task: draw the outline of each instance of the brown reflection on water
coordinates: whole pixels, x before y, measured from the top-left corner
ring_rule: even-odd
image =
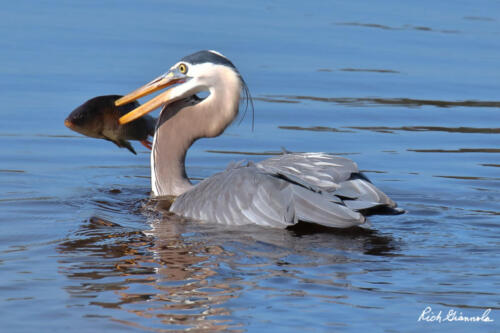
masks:
[[[364,27],[381,29],[386,30],[400,30],[400,29],[386,25],[371,23],[367,23],[347,22],[337,22],[336,25],[353,26]]]
[[[394,27],[386,25],[379,24],[373,23],[369,23],[347,22],[339,22],[335,25],[350,26],[355,26],[360,27],[373,28],[385,30],[413,30],[433,32],[446,33],[455,33],[453,34],[461,33],[461,31],[452,29],[440,29],[442,30],[435,29],[425,26],[415,26],[407,24],[399,27]]]
[[[499,149],[495,148],[462,148],[458,149],[453,149],[449,150],[443,149],[407,149],[407,151],[417,152],[424,153],[500,153],[500,147]]]
[[[223,249],[217,246],[204,246],[199,244],[184,242],[182,235],[182,220],[170,214],[166,214],[163,218],[152,224],[152,229],[146,232],[129,229],[102,218],[92,217],[75,233],[74,238],[60,244],[57,250],[65,256],[60,260],[64,274],[71,280],[77,282],[65,288],[71,296],[92,300],[88,303],[108,309],[121,309],[144,319],[159,322],[166,328],[189,329],[197,331],[232,331],[239,326],[219,317],[228,315],[232,312],[222,305],[235,296],[239,289],[225,283],[208,282],[208,278],[216,274],[213,263],[206,262],[209,256],[223,253]],[[108,319],[133,327],[155,331],[160,331],[139,323],[145,321],[124,320],[122,314]]]
[[[0,169],[0,173],[25,173],[25,171],[24,170],[8,169]]]
[[[491,180],[496,181],[500,180],[500,178],[492,177],[471,176],[459,176],[441,175],[435,175],[432,177],[445,178],[463,180]]]
[[[243,155],[270,156],[274,156],[281,155],[285,152],[281,151],[272,151],[258,152],[242,151],[238,151],[218,150],[206,150],[204,151],[209,153],[224,154],[228,154]]]
[[[344,130],[332,127],[318,126],[307,127],[295,126],[278,126],[279,129],[292,130],[306,131],[325,132],[336,132],[351,133],[354,131],[348,130]]]
[[[253,100],[262,101],[272,103],[284,103],[293,104],[300,103],[299,101],[295,101],[286,99],[276,99],[265,97],[254,97]]]
[[[209,153],[222,154],[240,155],[255,156],[273,156],[282,155],[289,152],[291,152],[285,149],[282,151],[274,151],[258,152],[242,151],[238,151],[216,150],[204,150]],[[360,154],[357,152],[328,152],[337,155],[355,155]],[[292,151],[295,153],[302,153],[304,152],[296,151]]]
[[[494,18],[481,16],[466,16],[462,18],[465,20],[481,21],[485,21],[494,22],[495,20]]]
[[[434,132],[432,131],[443,132],[455,133],[492,134],[500,134],[500,128],[484,128],[462,127],[453,127],[431,126],[405,126],[397,127],[375,126],[354,126],[352,127],[346,127],[351,129],[366,130],[378,132],[389,133],[393,133],[396,131],[413,131],[422,132],[427,131]]]
[[[360,68],[340,68],[342,69],[338,69],[338,71],[351,72],[361,72],[378,73],[382,73],[399,74],[400,72],[395,70],[387,69],[380,69]],[[333,69],[325,68],[321,68],[316,70],[318,71],[316,72],[331,72],[335,71]],[[260,99],[264,101],[277,102],[277,101],[271,99],[267,100],[264,97]]]
[[[84,310],[83,316],[108,320],[143,330],[159,332],[189,330],[199,332],[242,331],[244,323],[232,313],[227,301],[239,298],[245,287],[272,294],[301,295],[305,298],[317,298],[358,307],[348,296],[348,290],[364,288],[350,283],[350,273],[359,274],[358,270],[352,268],[329,271],[312,281],[308,269],[324,265],[328,268],[332,265],[349,265],[352,260],[346,253],[357,252],[372,256],[395,256],[398,246],[390,235],[381,235],[377,231],[358,228],[335,230],[313,225],[300,225],[290,230],[260,228],[255,226],[234,230],[196,222],[195,228],[201,232],[199,236],[187,236],[193,233],[187,226],[190,222],[163,210],[170,202],[163,204],[156,200],[143,209],[143,214],[152,214],[153,219],[146,231],[136,230],[99,217],[93,217],[81,225],[79,229],[58,246],[60,270],[70,281],[65,288],[71,297],[73,306]],[[313,281],[316,285],[315,290],[337,288],[335,294],[314,293],[292,287]],[[288,285],[274,284],[277,278],[294,280]],[[95,308],[87,305],[92,305],[102,308],[101,312],[95,313]],[[238,304],[240,309],[252,305]],[[269,302],[283,302],[269,298]]]
[[[354,133],[350,130],[360,130],[377,132],[382,133],[393,133],[397,131],[420,132],[441,132],[456,133],[479,134],[500,134],[500,128],[490,128],[468,127],[455,127],[433,126],[402,126],[398,127],[378,126],[351,126],[339,128],[323,126],[312,126],[308,127],[296,126],[278,126],[279,129],[302,131],[325,132],[348,133]],[[347,128],[349,129],[342,129]]]
[[[264,97],[278,103],[282,100],[293,100],[297,101],[306,100],[333,103],[354,106],[376,106],[381,105],[415,107],[425,106],[448,107],[500,107],[500,101],[481,101],[473,100],[455,101],[433,100],[420,99],[402,98],[372,98],[366,97],[362,98],[342,97],[333,97],[331,98],[325,97],[307,96],[297,95],[265,95]]]
[[[462,127],[453,127],[431,126],[402,126],[398,127],[376,126],[356,126],[342,127],[342,129],[332,127],[318,126],[305,127],[297,126],[278,126],[278,128],[288,130],[312,131],[323,132],[337,132],[352,133],[352,130],[365,130],[383,133],[393,133],[396,131],[405,131],[428,132],[442,132],[455,133],[478,134],[500,134],[500,128],[484,128]]]
[[[387,69],[372,69],[354,68],[341,68],[340,71],[351,72],[365,72],[384,73],[391,73],[395,74],[400,73],[399,71]]]

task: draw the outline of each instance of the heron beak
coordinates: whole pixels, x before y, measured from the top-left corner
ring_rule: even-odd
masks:
[[[115,106],[120,106],[128,103],[177,83],[182,83],[185,79],[178,76],[173,72],[169,71],[169,72],[157,78],[143,86],[128,94],[115,101]],[[119,119],[119,124],[122,125],[130,122],[152,111],[166,103],[169,100],[170,90],[167,90],[152,99],[126,114]]]

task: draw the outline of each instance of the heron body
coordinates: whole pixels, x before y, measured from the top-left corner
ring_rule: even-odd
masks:
[[[225,171],[216,174],[195,185],[190,183],[185,170],[185,158],[188,149],[197,139],[215,137],[221,134],[236,117],[239,110],[241,90],[248,95],[248,90],[244,81],[236,68],[226,57],[215,51],[200,51],[184,58],[163,75],[117,101],[117,105],[129,102],[152,92],[169,86],[173,87],[122,117],[119,122],[131,121],[163,105],[156,127],[151,156],[152,191],[154,196],[178,196],[170,208],[173,212],[190,218],[230,225],[255,224],[272,227],[285,227],[293,225],[300,221],[311,222],[331,227],[343,228],[364,224],[366,219],[361,212],[376,207],[396,207],[395,203],[359,172],[356,164],[347,158],[321,153],[288,153],[256,163],[231,164]],[[195,95],[203,90],[210,94],[202,100]]]

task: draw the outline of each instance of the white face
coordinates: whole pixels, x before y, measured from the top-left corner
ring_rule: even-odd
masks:
[[[179,67],[185,66],[186,70],[184,74],[187,78],[194,79],[201,85],[206,87],[205,89],[215,84],[212,78],[218,77],[218,73],[223,66],[210,63],[196,64],[195,65],[185,62],[179,62],[169,69],[174,72],[179,71]]]
[[[169,72],[176,77],[185,78],[185,82],[171,88],[170,102],[205,91],[212,93],[217,89],[221,89],[235,91],[239,96],[239,92],[241,89],[241,81],[236,71],[227,66],[210,63],[194,64],[196,65],[181,61],[170,68]]]

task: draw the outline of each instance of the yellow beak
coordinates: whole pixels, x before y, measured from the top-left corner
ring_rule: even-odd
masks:
[[[128,103],[172,85],[184,81],[181,79],[175,77],[174,73],[170,72],[165,75],[159,77],[130,93],[115,101],[115,106],[120,106]],[[169,99],[170,91],[167,90],[140,106],[119,118],[119,124],[122,125],[130,122],[150,112],[166,103]]]

